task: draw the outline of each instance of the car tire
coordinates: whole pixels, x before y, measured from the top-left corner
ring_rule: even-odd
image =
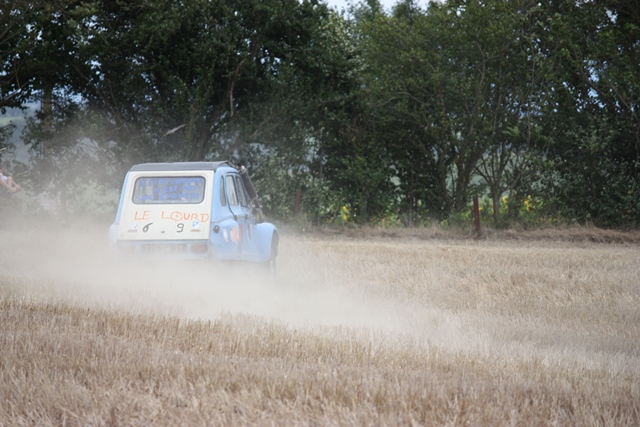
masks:
[[[271,244],[271,250],[269,255],[269,259],[265,262],[263,264],[264,269],[271,277],[275,277],[277,272],[276,265],[276,259],[278,251],[278,245],[279,241],[278,236],[275,232],[272,237]]]
[[[272,251],[272,253],[267,261],[263,263],[263,268],[267,274],[268,273],[271,276],[276,276],[277,269],[276,268],[276,258],[274,253]]]

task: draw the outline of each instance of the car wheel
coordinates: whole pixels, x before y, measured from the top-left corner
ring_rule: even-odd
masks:
[[[276,275],[276,258],[278,251],[278,245],[279,239],[277,233],[274,233],[272,237],[271,244],[271,249],[269,257],[267,261],[263,263],[264,268],[270,276],[275,277]]]
[[[276,274],[276,261],[275,254],[272,253],[268,261],[264,262],[263,265],[264,270],[270,275],[273,276],[277,275]]]

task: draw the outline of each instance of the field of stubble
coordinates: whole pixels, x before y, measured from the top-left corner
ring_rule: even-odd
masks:
[[[0,230],[0,385],[0,426],[214,426],[223,425],[330,426],[335,425],[406,426],[640,426],[640,245],[632,244],[571,243],[547,240],[531,241],[372,238],[356,239],[340,236],[282,236],[277,281],[267,281],[254,271],[197,264],[182,265],[121,263],[105,258],[105,230],[80,224],[58,231],[3,226]]]

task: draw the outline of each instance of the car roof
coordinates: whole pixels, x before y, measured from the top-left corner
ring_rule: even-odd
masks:
[[[129,171],[179,171],[202,170],[211,170],[215,171],[219,166],[227,166],[235,168],[234,165],[227,161],[218,161],[214,162],[177,162],[155,163],[147,163],[134,165]]]

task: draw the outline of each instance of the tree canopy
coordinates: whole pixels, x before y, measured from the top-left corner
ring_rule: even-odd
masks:
[[[161,0],[46,0],[36,3],[19,0],[6,0],[0,7],[0,109],[23,106],[27,101],[39,101],[39,113],[30,119],[22,137],[34,154],[23,175],[35,187],[62,193],[72,206],[74,194],[66,191],[68,185],[90,184],[105,189],[117,188],[126,169],[138,162],[229,159],[249,165],[270,214],[287,220],[293,215],[296,191],[302,191],[304,214],[317,224],[342,218],[361,223],[389,220],[410,225],[463,216],[472,195],[486,195],[496,226],[523,220],[519,215],[535,201],[541,215],[606,226],[635,227],[640,221],[640,5],[614,0],[536,2],[529,0],[447,0],[421,8],[413,0],[401,0],[387,13],[377,0],[354,2],[348,12],[337,12],[320,0],[192,0],[181,2]],[[0,144],[6,145],[9,128],[0,133]]]

